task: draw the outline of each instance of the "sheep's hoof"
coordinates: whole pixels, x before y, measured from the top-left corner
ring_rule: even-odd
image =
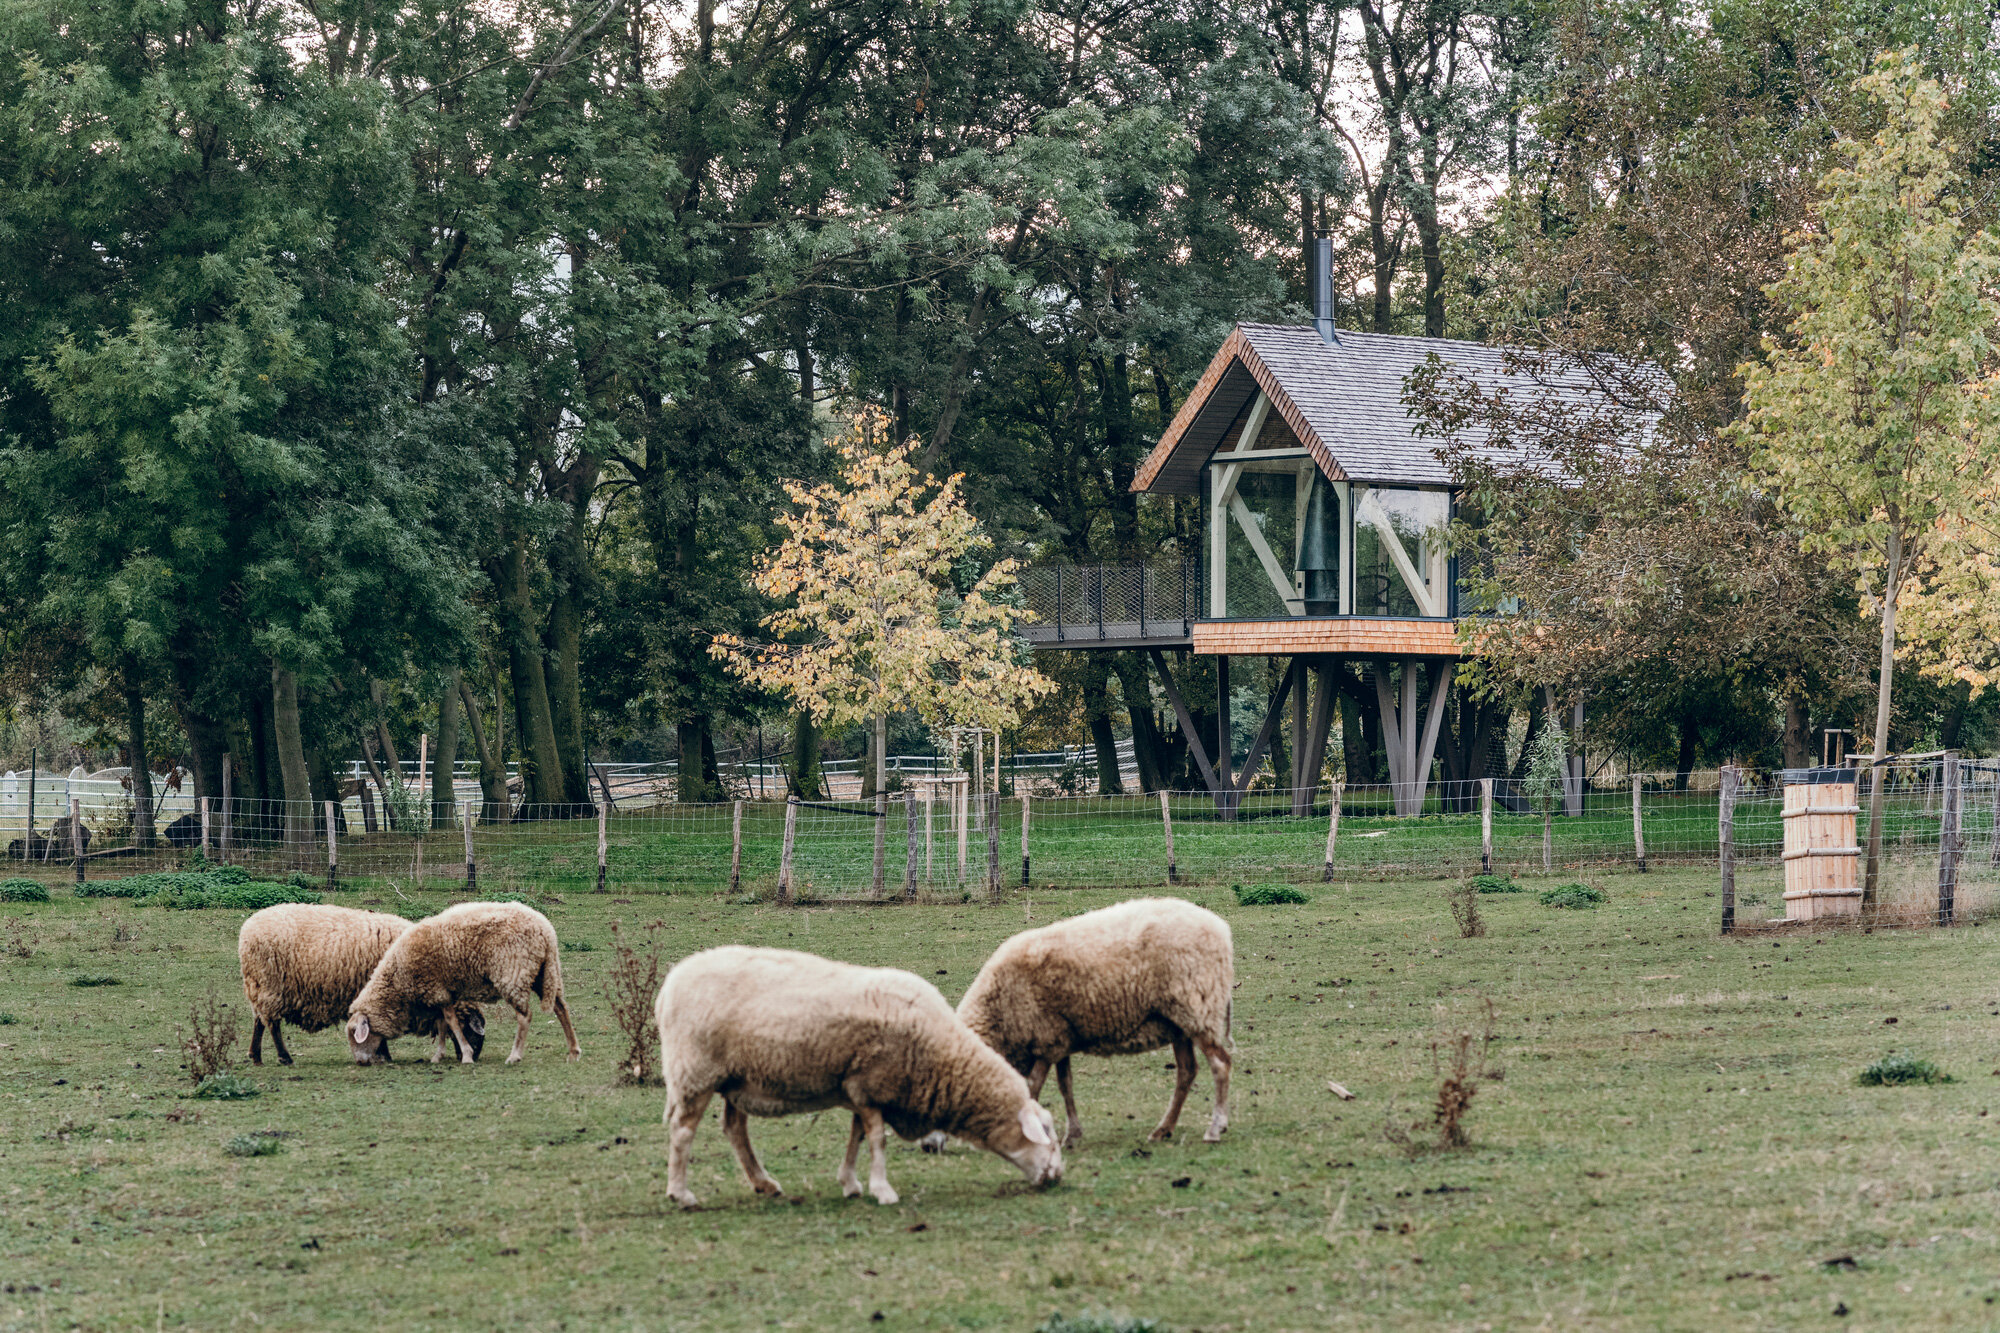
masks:
[[[895,1190],[885,1184],[878,1188],[871,1189],[871,1193],[879,1204],[885,1206],[896,1205],[899,1201],[899,1196]]]
[[[287,1055],[281,1055],[279,1058],[279,1063],[284,1066],[289,1066],[293,1064],[292,1058]],[[257,1062],[261,1064],[261,1060]]]
[[[1155,1127],[1155,1129],[1148,1135],[1148,1141],[1159,1142],[1171,1140],[1174,1132],[1173,1127]]]
[[[1216,1143],[1221,1141],[1227,1124],[1219,1126],[1211,1125],[1203,1136],[1203,1141],[1209,1143]]]
[[[506,1058],[505,1063],[509,1065],[515,1064],[520,1062],[522,1058],[521,1053],[512,1053]]]
[[[699,1200],[691,1191],[683,1190],[677,1193],[669,1191],[669,1199],[684,1210],[693,1210],[699,1207]]]
[[[758,1195],[768,1197],[783,1197],[784,1193],[779,1183],[769,1177],[753,1183],[753,1188]]]
[[[947,1136],[940,1132],[934,1132],[925,1136],[920,1142],[920,1148],[925,1154],[937,1155],[943,1153],[947,1140]]]
[[[1075,1150],[1082,1142],[1084,1137],[1080,1129],[1073,1129],[1066,1134],[1062,1145],[1065,1151]]]
[[[567,1060],[572,1063],[580,1060],[580,1049],[572,1049],[567,1056]]]

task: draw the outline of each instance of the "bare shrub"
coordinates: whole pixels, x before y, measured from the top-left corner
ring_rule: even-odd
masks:
[[[25,939],[22,924],[18,919],[13,919],[8,922],[9,938],[6,951],[14,957],[25,960],[33,957],[34,951]]]
[[[1438,1084],[1431,1116],[1404,1124],[1398,1118],[1392,1101],[1383,1130],[1385,1139],[1413,1157],[1429,1151],[1452,1151],[1470,1146],[1471,1140],[1465,1121],[1472,1102],[1484,1082],[1497,1080],[1501,1075],[1487,1063],[1487,1054],[1495,1035],[1496,1012],[1490,998],[1480,1000],[1478,1028],[1460,1025],[1445,1005],[1436,1007],[1438,1025],[1428,1041],[1432,1065]]]
[[[657,1065],[657,1033],[654,1022],[654,1005],[661,983],[661,964],[658,932],[664,928],[664,921],[655,921],[644,928],[641,947],[635,948],[623,938],[620,922],[614,921],[611,928],[614,959],[608,971],[606,990],[615,1021],[628,1040],[628,1049],[619,1064],[619,1079],[622,1083],[657,1086],[663,1081]]]
[[[1472,883],[1461,881],[1449,892],[1449,903],[1451,912],[1462,938],[1483,937],[1486,933],[1486,925],[1480,914],[1478,901],[1479,895],[1478,889]]]
[[[176,1036],[183,1055],[183,1066],[196,1086],[231,1065],[238,1032],[236,1011],[233,1006],[222,1001],[211,983],[204,998],[191,1005],[187,1028],[176,1028]]]

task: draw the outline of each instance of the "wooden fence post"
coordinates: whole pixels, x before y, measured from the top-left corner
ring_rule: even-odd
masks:
[[[219,833],[218,859],[223,862],[227,861],[233,817],[232,786],[232,756],[226,751],[222,757],[221,776],[222,789],[221,798],[221,825]]]
[[[1490,778],[1480,778],[1481,817],[1482,831],[1481,874],[1492,874],[1493,860],[1492,856],[1494,779]]]
[[[209,855],[211,844],[210,797],[201,797],[198,802],[201,822],[201,839],[200,848],[204,857]]]
[[[790,796],[787,803],[783,833],[777,899],[779,905],[789,905],[792,900],[793,862],[797,820],[800,805],[798,796]]]
[[[1332,784],[1328,835],[1326,840],[1322,882],[1332,882],[1334,871],[1334,861],[1344,788],[1344,780],[1337,780]]]
[[[1021,882],[1024,889],[1030,887],[1030,845],[1031,799],[1027,792],[1022,792],[1019,797],[1021,804]]]
[[[477,869],[475,857],[473,837],[473,810],[471,804],[467,803],[462,813],[462,821],[466,875],[466,882],[468,893],[477,889]]]
[[[918,836],[917,793],[914,785],[905,787],[904,800],[906,815],[906,855],[903,894],[906,901],[914,901],[916,897],[916,880],[919,843]],[[928,799],[924,805],[928,813]]]
[[[987,826],[988,876],[989,895],[996,900],[1001,896],[1001,884],[999,866],[999,796],[997,791],[984,793],[982,805]]]
[[[1941,773],[1943,787],[1938,872],[1937,923],[1941,928],[1953,925],[1959,860],[1961,815],[1960,763],[1957,751],[1946,751],[1942,758]]]
[[[327,863],[327,886],[329,892],[338,892],[338,867],[337,828],[334,802],[330,800],[324,802],[324,814],[326,825]]]
[[[742,829],[744,802],[740,799],[733,802],[732,823],[732,856],[729,886],[731,894],[738,893],[740,886],[742,855]]]
[[[1646,873],[1648,868],[1645,842],[1642,801],[1643,777],[1635,775],[1633,779],[1632,800],[1632,815],[1636,857],[1638,869],[1642,873]]]
[[[1989,857],[1991,864],[2000,866],[2000,765],[1995,766],[1995,787],[1992,835]]]
[[[1721,908],[1721,934],[1732,934],[1735,926],[1735,852],[1733,838],[1733,818],[1740,771],[1732,765],[1725,765],[1719,773],[1719,806],[1718,823]]]
[[[85,880],[82,832],[80,817],[80,801],[72,795],[69,801],[70,827],[70,834],[74,863],[74,882],[81,885]]]
[[[597,820],[597,892],[602,893],[606,888],[608,868],[608,805],[599,801],[596,806]]]
[[[923,804],[924,808],[924,882],[927,888],[931,885],[933,878],[934,844],[934,808],[937,784],[933,783],[926,787]]]
[[[1170,793],[1163,789],[1159,794],[1163,825],[1167,862],[1167,880],[1169,884],[1177,883],[1178,879],[1170,805]]]

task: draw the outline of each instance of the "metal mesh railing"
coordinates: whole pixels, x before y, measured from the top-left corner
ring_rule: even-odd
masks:
[[[1120,565],[1031,565],[1020,577],[1031,618],[1021,630],[1032,642],[1052,642],[1166,639],[1187,637],[1193,621],[1202,617],[1202,564],[1197,560]]]

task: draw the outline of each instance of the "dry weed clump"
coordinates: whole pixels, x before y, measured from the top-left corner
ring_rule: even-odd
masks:
[[[183,1067],[197,1086],[211,1076],[231,1066],[237,1035],[237,1015],[232,1005],[224,1004],[211,984],[204,998],[190,1006],[188,1027],[176,1029],[176,1036],[183,1055]]]
[[[619,1080],[623,1083],[653,1086],[663,1082],[657,1064],[657,1035],[654,1024],[654,1005],[661,983],[659,932],[666,923],[657,920],[644,928],[642,947],[634,948],[622,935],[620,922],[614,920],[611,926],[614,959],[608,971],[606,988],[614,1019],[628,1040],[628,1049],[619,1064]]]
[[[1462,938],[1482,937],[1487,933],[1486,925],[1479,911],[1479,889],[1473,884],[1462,880],[1449,892],[1449,903],[1451,912]]]
[[[1436,1007],[1438,1024],[1429,1041],[1432,1065],[1438,1084],[1431,1116],[1405,1124],[1399,1122],[1392,1102],[1383,1132],[1389,1142],[1413,1157],[1428,1151],[1454,1151],[1471,1145],[1466,1118],[1476,1094],[1485,1082],[1499,1080],[1501,1072],[1488,1064],[1487,1054],[1496,1032],[1496,1012],[1491,999],[1482,999],[1478,1005],[1483,1021],[1475,1028],[1459,1025],[1445,1005]]]

